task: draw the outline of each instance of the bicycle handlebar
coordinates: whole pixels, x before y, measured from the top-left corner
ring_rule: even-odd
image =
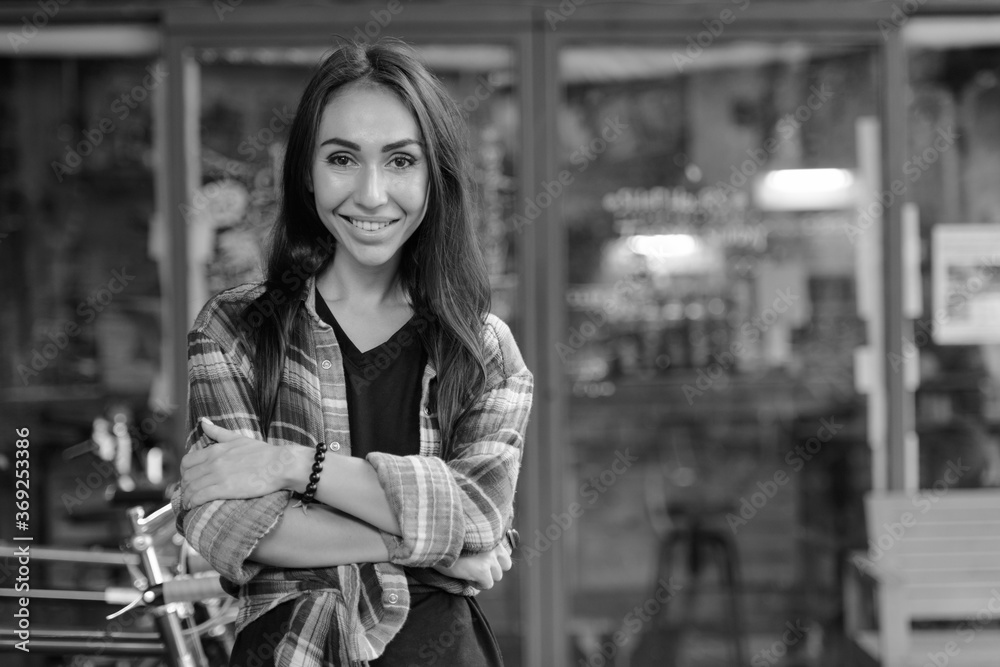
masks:
[[[0,589],[0,597],[25,597],[29,598],[105,602],[113,605],[134,603],[137,597],[141,597],[144,603],[153,605],[200,601],[209,598],[227,597],[227,593],[222,589],[219,573],[209,572],[195,575],[183,575],[151,587],[145,591],[124,587],[109,587],[101,591],[88,591],[33,589],[25,592],[20,592],[13,589]]]
[[[136,554],[121,551],[43,546],[31,546],[30,552],[32,560],[54,562],[69,562],[100,565],[111,565],[140,566],[140,560]],[[22,554],[23,545],[0,540],[0,558],[16,558]]]
[[[222,588],[219,574],[214,572],[180,576],[153,588],[162,588],[162,600],[166,603],[199,601],[208,598],[226,597],[228,595]]]

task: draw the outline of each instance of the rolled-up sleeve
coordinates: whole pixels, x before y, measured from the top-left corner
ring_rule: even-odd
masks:
[[[513,518],[514,498],[526,430],[532,403],[533,376],[526,367],[510,331],[502,321],[492,317],[486,327],[486,348],[489,355],[487,388],[460,422],[451,440],[448,461],[434,456],[399,456],[376,452],[368,455],[400,525],[401,537],[384,535],[391,562],[400,565],[426,567],[452,564],[463,552],[474,553],[492,549],[501,541]]]
[[[198,552],[226,579],[237,586],[246,583],[264,567],[247,559],[259,541],[277,524],[291,494],[286,490],[255,498],[240,500],[216,500],[188,510],[181,508],[179,488],[171,498],[178,529]],[[204,331],[195,329],[188,336],[189,403],[187,449],[205,447],[211,444],[197,425],[201,417],[207,417],[217,425],[259,440],[264,440],[252,398],[252,386],[249,376],[249,359],[238,353],[235,339],[225,345]]]

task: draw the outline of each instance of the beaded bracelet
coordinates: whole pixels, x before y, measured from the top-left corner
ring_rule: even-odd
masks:
[[[320,442],[316,446],[312,471],[309,477],[309,481],[305,490],[298,503],[293,507],[302,507],[304,514],[307,510],[307,505],[313,502],[322,470],[327,446],[324,442]]]

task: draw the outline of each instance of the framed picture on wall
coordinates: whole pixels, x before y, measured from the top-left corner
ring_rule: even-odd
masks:
[[[952,345],[1000,343],[1000,327],[996,326],[1000,318],[1000,253],[992,249],[1000,248],[1000,224],[959,224],[936,224],[932,233],[933,338],[939,344]]]

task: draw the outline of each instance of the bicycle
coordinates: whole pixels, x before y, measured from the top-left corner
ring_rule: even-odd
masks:
[[[148,658],[151,664],[165,664],[171,667],[210,667],[227,663],[234,639],[235,601],[223,591],[219,578],[176,532],[172,508],[167,504],[146,517],[142,506],[127,509],[130,531],[126,552],[30,547],[30,560],[46,562],[73,561],[90,564],[125,565],[133,575],[133,587],[110,587],[102,591],[0,589],[0,597],[99,602],[126,605],[106,618],[111,622],[135,609],[152,616],[156,632],[112,631],[108,628],[94,630],[30,627],[29,652],[50,655],[75,655]],[[17,629],[0,628],[0,653],[15,651],[20,638]],[[22,544],[0,543],[0,557],[15,559]],[[191,574],[188,569],[203,570]]]

